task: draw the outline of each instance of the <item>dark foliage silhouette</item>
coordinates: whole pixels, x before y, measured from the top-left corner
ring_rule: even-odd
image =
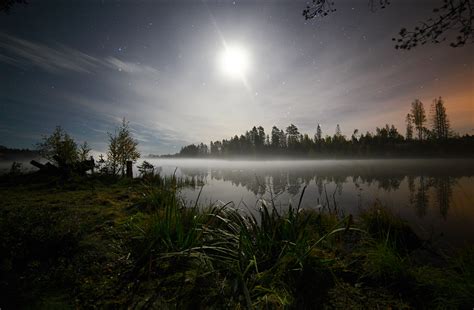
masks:
[[[10,13],[13,6],[17,4],[26,4],[29,2],[26,0],[0,0],[0,12]]]
[[[405,138],[394,125],[387,124],[376,128],[374,132],[360,133],[358,129],[353,130],[352,135],[348,138],[343,134],[340,124],[337,124],[333,135],[323,135],[323,130],[320,124],[316,126],[314,134],[310,135],[301,133],[296,125],[290,124],[284,131],[276,126],[272,127],[270,135],[266,135],[263,126],[255,126],[244,134],[220,141],[210,141],[210,147],[202,143],[198,145],[193,144],[183,147],[177,156],[186,157],[269,157],[281,156],[302,157],[376,157],[385,156],[402,157],[425,156],[472,156],[474,152],[474,137],[470,135],[460,136],[452,132],[443,100],[439,97],[433,101],[429,117],[431,125],[431,130],[426,127],[428,117],[422,102],[416,98],[412,103],[410,111],[407,115],[405,120],[407,124]]]
[[[396,42],[395,48],[408,50],[427,43],[438,43],[446,41],[449,36],[453,37],[449,46],[458,47],[474,42],[473,29],[474,16],[473,12],[474,4],[474,0],[443,0],[442,5],[433,9],[436,16],[421,21],[419,25],[410,30],[404,27],[400,30],[398,38],[391,39]],[[307,19],[314,19],[323,17],[336,10],[334,1],[328,0],[313,0],[303,11],[303,16]],[[373,11],[379,8],[384,8],[391,3],[389,0],[369,0],[369,7]]]

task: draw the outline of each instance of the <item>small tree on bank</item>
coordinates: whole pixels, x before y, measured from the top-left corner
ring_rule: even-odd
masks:
[[[79,158],[77,145],[75,141],[58,125],[50,136],[44,136],[41,142],[37,144],[37,147],[41,155],[41,156],[55,164],[59,167],[63,167],[77,162]]]
[[[129,123],[124,117],[121,124],[116,130],[114,134],[108,133],[109,137],[109,149],[107,153],[108,164],[110,169],[110,172],[115,175],[121,172],[122,175],[125,175],[126,164],[128,160],[134,162],[141,156],[137,149],[138,142],[133,139],[129,125]]]
[[[111,133],[108,133],[109,139],[109,146],[107,154],[107,169],[108,173],[110,173],[114,175],[118,174],[119,164],[119,155],[118,142],[118,138],[116,132],[113,136]]]
[[[142,164],[137,167],[140,174],[140,176],[144,177],[153,176],[155,171],[155,167],[150,163],[148,161],[144,161]]]
[[[85,161],[89,159],[89,156],[91,149],[89,145],[85,140],[79,147],[78,152],[78,157],[80,161]]]

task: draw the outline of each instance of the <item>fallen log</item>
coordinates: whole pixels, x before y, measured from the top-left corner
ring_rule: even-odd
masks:
[[[30,163],[32,165],[40,169],[40,170],[45,168],[46,167],[42,164],[34,160],[31,160]]]
[[[39,162],[35,160],[31,160],[30,163],[32,165],[36,167],[41,171],[58,171],[59,169],[59,168],[52,164],[48,162],[45,164],[39,163]]]
[[[95,162],[93,158],[89,159],[91,160],[87,160],[80,162],[72,164],[66,164],[59,166],[59,167],[49,162],[42,164],[35,160],[30,160],[30,164],[36,167],[41,171],[51,173],[55,173],[59,172],[68,173],[72,172],[81,174],[85,174],[88,170],[93,170],[95,166]]]

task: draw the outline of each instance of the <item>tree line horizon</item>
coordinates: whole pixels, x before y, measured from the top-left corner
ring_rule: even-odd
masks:
[[[300,133],[296,125],[290,124],[285,130],[273,126],[270,134],[266,134],[262,126],[255,126],[244,134],[219,141],[210,141],[209,145],[202,143],[183,146],[178,154],[158,155],[149,154],[148,157],[181,157],[204,158],[247,157],[267,156],[272,157],[285,156],[314,158],[321,157],[380,157],[387,156],[402,157],[425,156],[430,157],[441,156],[474,156],[474,136],[467,134],[461,136],[452,130],[443,99],[440,97],[433,100],[428,118],[423,103],[417,98],[411,103],[411,107],[405,118],[405,136],[403,136],[393,124],[377,127],[375,133],[367,131],[365,135],[356,128],[348,139],[342,132],[338,123],[333,135],[324,135],[319,123],[313,137]],[[41,142],[37,144],[36,151],[13,149],[0,146],[0,151],[5,152],[5,150],[30,153],[35,152],[59,167],[71,167],[87,160],[93,160],[89,144],[85,141],[80,145],[58,125],[50,136],[44,136]],[[108,133],[108,149],[104,155],[100,154],[97,164],[98,170],[108,174],[124,175],[127,161],[136,162],[141,156],[138,150],[138,141],[134,139],[128,122],[125,117],[113,133]]]
[[[306,133],[301,133],[296,125],[291,124],[283,130],[274,125],[269,133],[265,133],[265,129],[261,126],[256,126],[240,135],[235,135],[229,139],[210,141],[209,146],[204,143],[185,145],[178,154],[160,155],[159,157],[216,157],[264,155],[271,156],[287,155],[317,157],[321,155],[381,155],[392,155],[396,156],[411,155],[438,155],[461,154],[474,154],[474,136],[467,134],[461,136],[453,131],[441,96],[432,101],[429,115],[427,115],[423,102],[416,98],[412,103],[410,109],[405,118],[405,132],[403,136],[393,124],[377,127],[375,133],[368,131],[364,134],[355,129],[350,137],[343,135],[339,124],[337,124],[333,135],[324,134],[321,125],[317,125],[313,137]],[[150,153],[149,157],[158,157]]]

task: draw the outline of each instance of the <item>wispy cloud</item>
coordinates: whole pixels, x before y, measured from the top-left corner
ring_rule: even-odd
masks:
[[[111,69],[133,74],[158,74],[158,70],[150,66],[121,60],[115,57],[108,57],[102,58],[90,55],[79,50],[54,42],[48,45],[27,40],[0,32],[0,62],[19,67],[23,69],[28,66],[34,66],[50,73],[64,73],[71,72],[92,74],[105,69]]]
[[[133,74],[151,74],[155,75],[158,74],[158,70],[150,66],[145,65],[138,63],[126,62],[114,57],[107,57],[105,60],[104,65],[108,66],[111,68],[121,71]]]
[[[23,65],[32,65],[49,72],[56,73],[67,71],[72,71],[82,73],[91,73],[100,65],[100,61],[96,58],[88,55],[77,50],[58,44],[52,44],[52,46],[48,46],[44,44],[36,43],[6,34],[0,32],[0,53],[3,56],[0,61],[11,60],[6,63],[20,66]]]

